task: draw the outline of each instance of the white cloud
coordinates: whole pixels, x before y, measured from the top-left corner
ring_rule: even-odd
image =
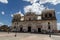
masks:
[[[3,25],[2,21],[1,23],[0,21],[0,26]]]
[[[60,12],[57,12],[57,14],[60,14]]]
[[[28,5],[24,7],[24,11],[25,13],[31,11],[36,13],[37,14],[41,14],[41,11],[47,7],[43,7],[45,6],[42,4],[49,3],[54,5],[58,5],[56,4],[60,3],[60,0],[22,0],[25,1],[32,3],[30,4],[32,5]],[[48,7],[48,9],[49,9],[49,8]]]
[[[32,3],[37,3],[37,1],[41,4],[49,3],[55,5],[60,3],[60,0],[22,0],[25,1]]]
[[[4,15],[5,13],[6,12],[2,11],[1,14]]]
[[[35,12],[37,14],[41,14],[41,11],[46,8],[44,6],[39,4],[40,3],[34,3],[31,5],[25,6],[24,9],[25,13],[31,11],[31,12]]]
[[[8,2],[8,0],[0,0],[1,3],[3,3],[7,4]]]
[[[60,0],[40,0],[40,4],[50,3],[51,4],[55,5],[60,3]]]
[[[29,5],[24,7],[24,11],[25,13],[30,11],[32,8],[32,7],[33,6]]]
[[[60,23],[57,23],[58,30],[60,30]]]
[[[11,14],[11,17],[13,17],[13,14]]]
[[[22,0],[25,1],[32,3],[35,3],[39,0]]]

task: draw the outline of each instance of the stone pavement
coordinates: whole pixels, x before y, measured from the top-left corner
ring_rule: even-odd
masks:
[[[0,40],[60,40],[60,36],[52,35],[51,39],[49,36],[49,35],[42,34],[38,34],[28,33],[17,33],[17,37],[14,37],[15,33],[9,33],[9,34],[5,32],[0,32]]]
[[[60,40],[60,36],[56,35],[52,35],[52,37],[51,38],[55,40]]]

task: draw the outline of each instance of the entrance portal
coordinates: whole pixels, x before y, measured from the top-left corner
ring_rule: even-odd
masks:
[[[38,32],[41,32],[41,28],[38,28]]]
[[[22,26],[21,28],[20,26],[20,32],[24,31],[23,30]]]
[[[28,32],[31,32],[31,27],[29,25],[28,30]]]

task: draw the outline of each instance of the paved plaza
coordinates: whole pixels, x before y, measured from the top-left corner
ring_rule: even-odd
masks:
[[[6,32],[0,32],[0,40],[60,40],[60,36],[54,35],[51,36],[53,37],[49,37],[49,35],[44,34],[40,34],[28,33],[17,33],[17,35],[18,36],[14,37],[15,33],[9,33],[9,34]]]

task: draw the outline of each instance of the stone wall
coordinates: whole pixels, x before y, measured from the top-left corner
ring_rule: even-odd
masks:
[[[17,26],[18,29],[20,32],[20,27],[22,27],[24,32],[27,32],[28,30],[28,26],[32,27],[31,28],[31,32],[35,32],[34,31],[38,32],[38,28],[42,28],[40,29],[43,30],[49,31],[48,26],[48,22],[50,22],[50,25],[51,31],[56,30],[57,30],[57,27],[56,20],[43,20],[41,21],[30,21],[26,22],[28,21],[20,22],[18,23],[18,27],[16,24],[16,22],[11,26],[15,27],[13,26]]]

